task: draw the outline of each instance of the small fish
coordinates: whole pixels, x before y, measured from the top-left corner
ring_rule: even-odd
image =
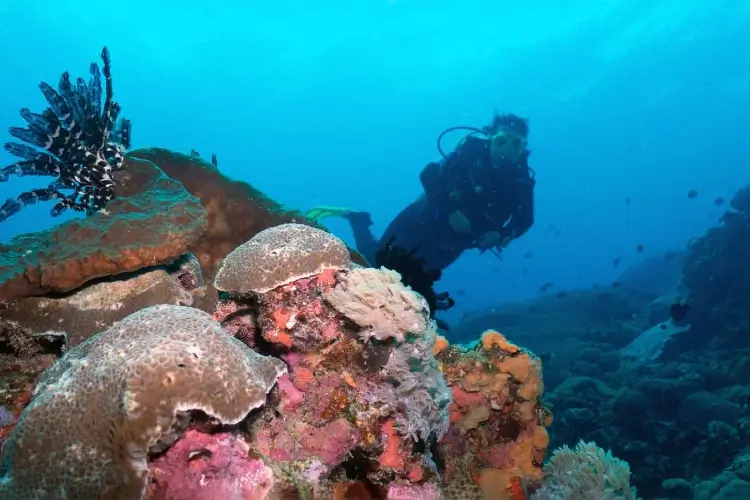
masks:
[[[558,299],[563,298],[567,295],[567,292],[565,291],[561,291],[557,292],[556,296]]]
[[[698,194],[697,190],[693,189],[689,191],[687,195],[688,199],[695,199],[698,195]]]
[[[631,198],[629,197],[625,199],[625,204],[626,206],[630,206],[631,200]]]
[[[540,288],[541,293],[542,292],[546,292],[546,291],[553,286],[553,283],[549,282],[545,282]]]
[[[555,237],[558,237],[560,235],[561,231],[562,230],[557,230],[554,234]]]
[[[615,281],[611,283],[612,288],[619,288],[621,284],[619,281]]]
[[[621,261],[621,256],[618,256],[613,259],[613,265],[616,269],[618,267]]]
[[[523,271],[523,275],[527,275],[528,273],[528,268],[525,268],[524,266]]]
[[[717,206],[720,206],[724,204],[725,201],[723,197],[718,197],[714,200],[714,204]]]
[[[529,259],[533,258],[532,257],[532,253],[531,252],[527,252],[524,254],[524,258]]]
[[[644,251],[644,247],[645,248],[643,244],[638,244],[636,247],[636,252],[640,253]]]

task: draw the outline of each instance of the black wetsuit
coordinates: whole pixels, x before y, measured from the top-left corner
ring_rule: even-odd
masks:
[[[527,165],[528,151],[518,163],[491,167],[489,140],[475,137],[469,137],[441,163],[429,163],[419,175],[425,194],[403,209],[391,222],[379,240],[372,235],[369,228],[371,222],[368,214],[359,212],[349,215],[358,250],[372,263],[378,265],[374,256],[387,245],[392,244],[407,250],[416,249],[414,257],[423,261],[426,270],[443,270],[455,261],[466,250],[478,247],[478,241],[486,232],[495,231],[503,238],[517,239],[532,226],[534,219],[533,191],[535,183],[533,173]],[[471,223],[471,230],[466,233],[458,233],[450,226],[449,216],[459,209]]]

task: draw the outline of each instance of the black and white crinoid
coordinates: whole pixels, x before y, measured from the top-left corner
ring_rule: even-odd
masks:
[[[90,65],[90,78],[88,84],[82,77],[72,82],[68,72],[62,73],[57,90],[45,82],[40,83],[40,88],[50,107],[37,114],[24,107],[19,113],[28,124],[26,128],[14,127],[9,128],[10,135],[24,142],[7,142],[4,149],[21,160],[0,170],[0,182],[8,181],[11,175],[26,176],[48,176],[57,178],[47,187],[28,191],[6,201],[0,208],[0,222],[6,219],[28,205],[41,201],[57,200],[50,213],[55,217],[69,209],[89,214],[102,210],[115,195],[112,171],[122,168],[124,152],[130,146],[131,122],[125,119],[118,120],[120,105],[113,100],[110,54],[105,46],[101,53],[103,64],[102,72],[96,62]],[[104,78],[104,90],[102,86],[102,74]]]

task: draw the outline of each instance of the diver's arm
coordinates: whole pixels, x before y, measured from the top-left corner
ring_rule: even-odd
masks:
[[[517,179],[515,203],[508,218],[506,214],[501,218],[493,219],[485,231],[476,241],[480,250],[485,250],[491,247],[505,247],[513,240],[519,238],[530,229],[534,221],[534,188],[535,182],[532,176],[528,174]]]
[[[436,202],[440,204],[444,203],[449,198],[450,186],[442,164],[441,163],[431,162],[420,172],[420,180],[424,191],[428,199],[432,202]]]

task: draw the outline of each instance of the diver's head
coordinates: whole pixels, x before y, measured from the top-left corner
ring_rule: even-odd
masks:
[[[503,115],[495,114],[492,123],[484,129],[491,142],[491,158],[493,167],[509,163],[514,164],[518,163],[526,153],[528,142],[528,121],[516,115],[511,114]]]

